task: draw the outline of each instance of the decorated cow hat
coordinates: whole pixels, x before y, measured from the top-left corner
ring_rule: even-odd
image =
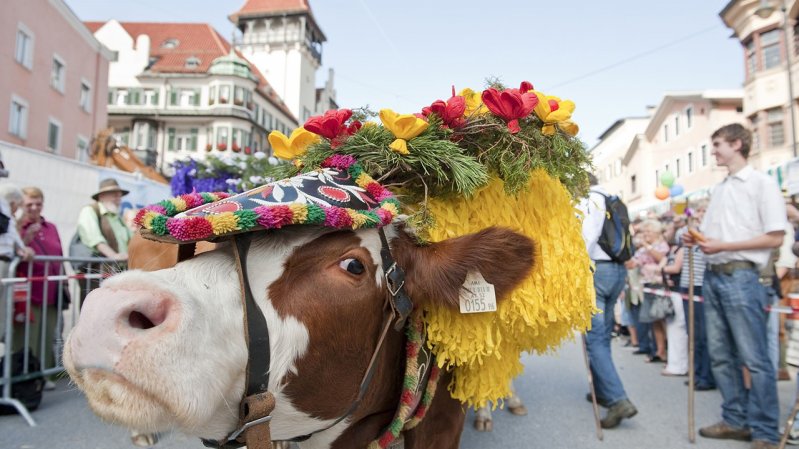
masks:
[[[371,178],[351,156],[334,155],[324,161],[320,168],[270,183],[233,196],[223,193],[192,193],[179,196],[142,209],[136,217],[136,223],[142,226],[142,236],[158,241],[188,243],[203,240],[214,240],[239,233],[278,228],[296,224],[306,224],[345,229],[376,228],[389,224],[398,213],[400,204],[389,191]]]

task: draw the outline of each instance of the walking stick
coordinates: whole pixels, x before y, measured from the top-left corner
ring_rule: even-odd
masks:
[[[778,449],[784,449],[787,442],[788,437],[793,426],[796,414],[799,413],[799,397],[798,395],[795,404],[786,422],[783,433],[781,437]]]
[[[601,441],[603,441],[603,432],[601,426],[599,408],[598,404],[593,380],[593,376],[590,367],[587,351],[586,337],[584,332],[581,337],[584,362],[587,370],[589,387],[592,400],[595,422],[597,438]]]
[[[688,397],[688,435],[690,443],[695,443],[695,417],[694,413],[695,391],[695,362],[694,358],[695,352],[695,332],[694,319],[695,315],[694,292],[694,256],[693,247],[688,247],[689,276],[688,297],[688,323],[689,345],[689,374]]]

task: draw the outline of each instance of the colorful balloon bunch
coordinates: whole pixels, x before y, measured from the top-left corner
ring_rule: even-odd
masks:
[[[655,190],[655,197],[660,200],[664,200],[669,198],[678,196],[684,193],[684,186],[675,183],[675,179],[674,174],[667,170],[660,175],[660,181],[661,185]]]

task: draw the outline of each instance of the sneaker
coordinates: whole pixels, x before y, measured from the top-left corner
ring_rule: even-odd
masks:
[[[777,449],[777,445],[767,441],[759,440],[754,440],[751,445],[751,449]]]
[[[747,428],[739,428],[733,427],[722,421],[721,421],[713,425],[699,429],[699,433],[702,437],[718,439],[729,439],[743,441],[751,441],[751,430]]]
[[[56,385],[53,381],[49,380],[46,380],[44,386],[44,390],[47,391],[51,391],[56,389]]]
[[[786,441],[787,445],[799,445],[799,429],[794,428],[788,433],[788,437]],[[781,427],[780,431],[780,435],[784,433],[784,431]]]
[[[633,404],[627,399],[624,399],[617,402],[610,407],[609,408],[606,415],[600,422],[602,428],[605,429],[615,428],[620,424],[623,419],[632,417],[637,414],[637,410]]]

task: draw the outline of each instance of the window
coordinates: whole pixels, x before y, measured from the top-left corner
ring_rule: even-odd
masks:
[[[178,39],[170,38],[171,39],[167,39],[161,43],[161,48],[172,49],[176,48],[179,44],[179,40]]]
[[[760,149],[761,145],[760,132],[759,118],[757,114],[750,117],[752,138],[752,149]]]
[[[216,101],[217,87],[212,85],[209,89],[209,93],[208,102],[209,105],[213,105]]]
[[[765,32],[760,35],[760,41],[763,58],[763,69],[767,69],[778,66],[781,62],[780,39],[781,32],[778,28]]]
[[[123,106],[127,104],[128,102],[128,91],[124,90],[119,90],[117,91],[116,104],[118,106]]]
[[[64,94],[65,84],[65,64],[61,58],[54,54],[53,58],[51,74],[51,86],[60,92]]]
[[[159,106],[159,91],[151,89],[145,89],[143,92],[144,101],[143,102],[144,105]]]
[[[129,146],[130,127],[124,127],[120,132],[115,135],[118,144],[122,146]]]
[[[273,123],[273,118],[271,114],[265,111],[264,110],[264,114],[262,116],[262,126],[268,131],[272,129]]]
[[[202,61],[198,58],[193,56],[188,58],[187,58],[185,63],[185,67],[190,69],[194,69],[198,68],[201,62]]]
[[[674,132],[675,136],[678,136],[680,133],[679,119],[679,115],[678,115],[674,117]]]
[[[767,120],[768,128],[769,144],[771,147],[780,146],[785,143],[785,138],[783,118],[783,112],[782,108],[774,108],[767,111]]]
[[[692,124],[693,114],[693,108],[690,106],[685,109],[686,123],[686,128],[689,128],[688,129],[692,128],[693,122]]]
[[[119,58],[119,52],[117,51],[111,51],[112,56],[111,57],[111,62],[118,62]]]
[[[146,121],[138,121],[134,123],[134,132],[135,142],[133,142],[136,149],[149,149],[153,150],[156,148],[155,143],[156,139],[157,127]]]
[[[708,153],[707,148],[708,148],[707,144],[703,144],[702,146],[701,144],[701,163],[703,167],[707,166],[708,160]]]
[[[307,121],[310,118],[311,114],[311,113],[309,109],[305,107],[303,107],[303,121]]]
[[[680,169],[681,167],[680,158],[676,158],[675,163],[675,177],[679,177],[680,175]]]
[[[242,87],[236,86],[234,89],[234,104],[239,106],[243,106],[245,102],[244,93],[244,88]]]
[[[20,23],[17,30],[15,50],[15,60],[20,64],[29,69],[32,69],[33,57],[33,35],[27,27]]]
[[[656,188],[660,186],[660,172],[659,170],[655,170],[655,186]]]
[[[76,147],[77,151],[77,159],[82,162],[88,162],[89,160],[88,144],[88,140],[85,136],[77,135],[77,143]]]
[[[224,104],[229,103],[230,97],[230,86],[224,85],[219,87],[219,102],[220,104]]]
[[[90,84],[86,81],[82,79],[80,90],[79,104],[80,108],[86,112],[90,112],[91,106],[91,88]]]
[[[669,133],[668,132],[668,124],[665,124],[663,130],[664,138],[664,142],[668,142]]]
[[[630,189],[632,194],[635,194],[637,189],[637,182],[636,175],[632,175],[630,178]]]
[[[50,117],[48,124],[48,129],[47,148],[52,152],[58,152],[60,148],[61,132],[61,122]]]
[[[221,150],[227,149],[228,138],[229,132],[229,128],[225,127],[220,127],[217,131],[217,148]]]
[[[744,45],[745,49],[746,61],[746,67],[748,76],[752,76],[756,72],[757,68],[756,49],[754,39],[749,39]]]
[[[167,150],[170,151],[175,151],[176,149],[176,132],[175,128],[168,128],[167,132],[168,136],[167,141]]]
[[[28,107],[28,103],[12,94],[11,106],[10,104],[9,129],[9,133],[22,139],[26,139],[27,133]]]
[[[687,156],[687,160],[688,168],[687,166],[688,173],[692,173],[694,171],[693,158],[693,154],[692,152],[688,152]]]
[[[666,162],[664,169],[664,171],[670,171],[670,165],[667,163]]]
[[[186,147],[186,151],[193,151],[191,152],[197,151],[198,147],[198,140],[199,128],[191,128],[190,131],[188,143]]]
[[[615,161],[614,171],[614,175],[617,176],[621,175],[622,169],[622,159],[620,158]]]

